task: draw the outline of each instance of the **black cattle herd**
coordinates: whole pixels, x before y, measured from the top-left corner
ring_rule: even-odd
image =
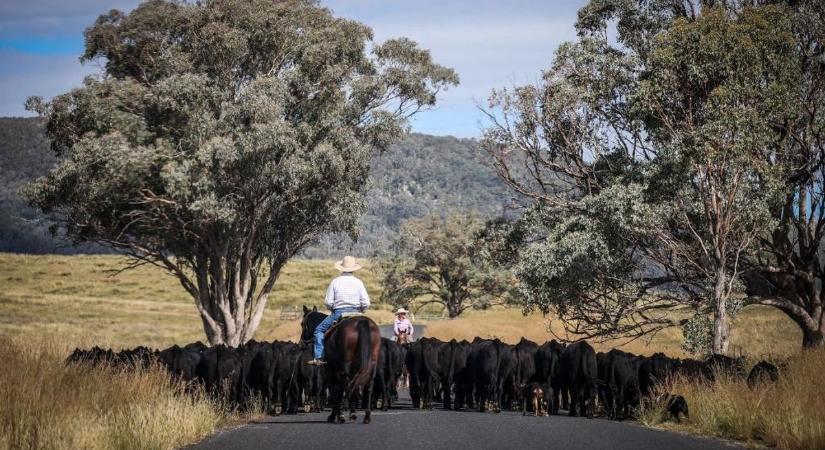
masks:
[[[721,372],[744,378],[743,361],[718,355],[702,360],[671,358],[659,352],[651,356],[638,356],[616,349],[599,354],[585,340],[567,345],[553,340],[540,345],[523,338],[516,345],[477,337],[472,342],[423,338],[403,346],[383,337],[379,362],[372,385],[373,408],[392,409],[400,385],[408,385],[413,407],[429,409],[438,401],[446,409],[500,412],[504,407],[538,415],[558,414],[561,407],[571,415],[592,417],[598,412],[612,419],[630,418],[643,401],[659,402],[664,413],[676,420],[688,415],[688,405],[681,396],[662,394],[657,386],[673,375],[709,382]],[[305,363],[313,357],[312,345],[281,341],[269,342],[251,341],[237,348],[222,346],[209,347],[199,342],[180,347],[176,345],[160,351],[143,347],[117,352],[96,347],[89,350],[75,349],[66,362],[105,365],[128,369],[159,363],[176,379],[187,383],[190,388],[200,386],[209,394],[224,400],[232,407],[245,408],[256,398],[269,413],[321,412],[328,398],[323,368]],[[763,360],[754,366],[746,379],[753,389],[760,383],[778,380],[778,368]]]

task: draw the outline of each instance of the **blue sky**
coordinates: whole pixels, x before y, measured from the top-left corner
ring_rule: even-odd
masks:
[[[481,117],[475,105],[484,103],[492,88],[535,82],[543,69],[550,65],[554,49],[563,41],[573,39],[576,12],[585,0],[511,0],[507,2],[488,0],[463,1],[431,0],[322,0],[322,4],[330,8],[338,15],[356,19],[372,27],[379,42],[391,37],[407,36],[430,50],[436,62],[455,68],[461,78],[462,84],[441,95],[437,109],[416,116],[412,125],[414,131],[432,134],[470,137],[479,135]],[[29,95],[40,95],[47,98],[79,85],[85,75],[99,71],[100,67],[94,64],[81,65],[78,60],[83,48],[82,31],[93,22],[97,15],[110,9],[130,10],[140,2],[132,0],[2,0],[0,4],[0,116],[29,116],[22,105]]]

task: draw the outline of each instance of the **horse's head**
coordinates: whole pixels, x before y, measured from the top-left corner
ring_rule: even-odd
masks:
[[[301,325],[302,330],[301,335],[301,341],[307,342],[312,340],[314,331],[319,324],[328,316],[322,313],[317,310],[317,306],[310,309],[303,305],[303,315]]]

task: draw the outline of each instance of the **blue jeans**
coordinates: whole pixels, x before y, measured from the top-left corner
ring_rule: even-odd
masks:
[[[348,312],[359,312],[359,308],[355,307],[337,308],[317,326],[314,332],[315,345],[314,346],[314,359],[321,359],[324,349],[324,335],[331,327],[334,322],[340,319],[343,313]]]

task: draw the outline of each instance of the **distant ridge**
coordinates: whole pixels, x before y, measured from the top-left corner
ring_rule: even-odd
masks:
[[[504,185],[485,164],[474,140],[416,134],[411,134],[374,159],[371,172],[372,186],[367,196],[367,210],[361,220],[361,234],[356,243],[346,236],[329,236],[303,252],[306,257],[332,257],[344,252],[365,256],[386,252],[400,225],[405,219],[432,213],[440,214],[455,210],[472,212],[488,217],[502,214],[508,195]],[[89,245],[74,247],[64,240],[53,238],[48,232],[49,223],[41,214],[27,206],[18,191],[24,184],[45,174],[58,160],[48,149],[40,120],[36,118],[0,118],[0,251],[19,253],[99,253],[107,250]]]

